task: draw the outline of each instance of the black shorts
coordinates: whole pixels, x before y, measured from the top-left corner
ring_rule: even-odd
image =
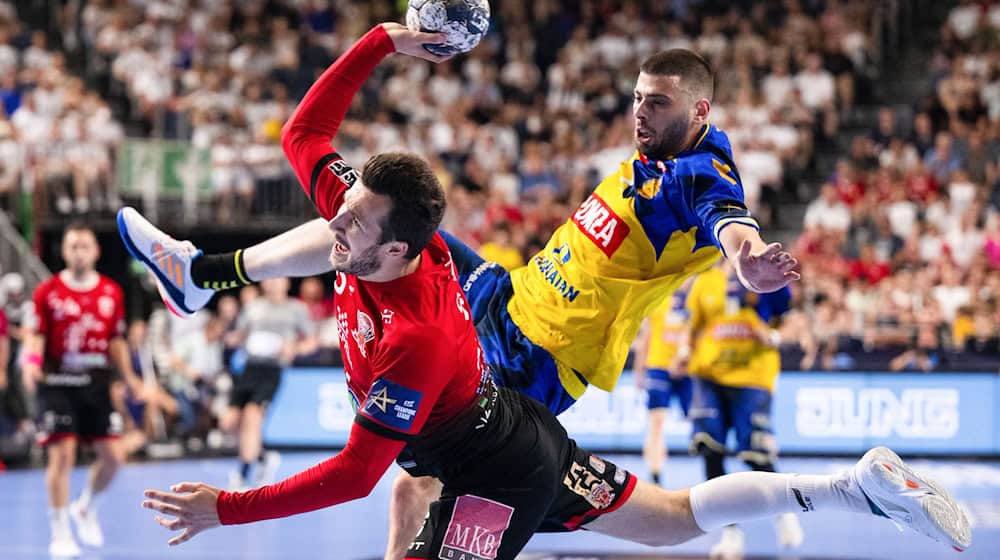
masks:
[[[535,532],[560,532],[576,530],[599,516],[613,511],[626,502],[634,489],[637,480],[632,474],[578,447],[546,407],[518,393],[507,391],[517,401],[514,410],[517,424],[510,433],[512,440],[495,447],[493,453],[476,464],[466,464],[467,474],[445,480],[441,498],[432,504],[428,515],[415,540],[411,543],[406,558],[444,560],[459,559],[474,560],[513,559]]]
[[[251,403],[266,407],[272,400],[279,386],[283,369],[282,365],[276,362],[260,360],[248,360],[243,373],[235,378],[234,385],[230,399],[230,405],[237,408],[243,408]]]
[[[38,388],[39,410],[39,440],[42,445],[67,437],[76,437],[88,441],[121,436],[124,428],[123,418],[114,408],[111,398],[112,373],[106,370],[94,370],[86,373],[64,373],[48,374]]]

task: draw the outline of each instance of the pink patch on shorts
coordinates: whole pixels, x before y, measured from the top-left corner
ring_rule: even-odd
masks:
[[[514,511],[512,507],[487,499],[471,495],[462,495],[457,498],[454,508],[439,555],[440,560],[495,560],[504,533],[508,527]]]

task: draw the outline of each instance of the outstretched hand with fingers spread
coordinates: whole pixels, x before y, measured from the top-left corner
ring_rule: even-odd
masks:
[[[183,543],[205,530],[221,525],[216,505],[221,489],[201,483],[182,482],[171,487],[172,492],[164,492],[156,490],[145,490],[144,495],[148,499],[142,502],[142,507],[175,517],[171,519],[160,516],[155,518],[159,524],[173,531],[183,530],[183,533],[169,540],[168,545],[173,546]]]
[[[772,243],[768,245],[760,252],[755,254],[751,253],[751,240],[744,240],[740,248],[738,271],[745,287],[759,293],[767,293],[775,291],[802,277],[795,269],[798,264],[797,260],[788,253],[783,251],[780,243]]]

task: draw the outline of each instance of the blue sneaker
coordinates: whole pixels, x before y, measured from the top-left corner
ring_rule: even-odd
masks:
[[[118,211],[117,220],[118,228],[124,244],[131,255],[142,263],[154,274],[158,290],[163,301],[172,312],[182,318],[189,317],[208,303],[215,292],[210,289],[198,287],[191,277],[191,263],[203,253],[188,241],[178,241],[158,229],[133,208],[125,207]]]

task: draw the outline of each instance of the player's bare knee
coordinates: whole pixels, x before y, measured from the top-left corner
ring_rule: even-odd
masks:
[[[51,473],[59,475],[68,475],[73,467],[75,458],[63,450],[56,450],[54,449],[50,451],[47,468]]]
[[[112,445],[108,445],[100,455],[99,459],[102,462],[105,469],[117,470],[120,467],[126,462],[126,455],[124,446],[120,442],[116,442]]]

